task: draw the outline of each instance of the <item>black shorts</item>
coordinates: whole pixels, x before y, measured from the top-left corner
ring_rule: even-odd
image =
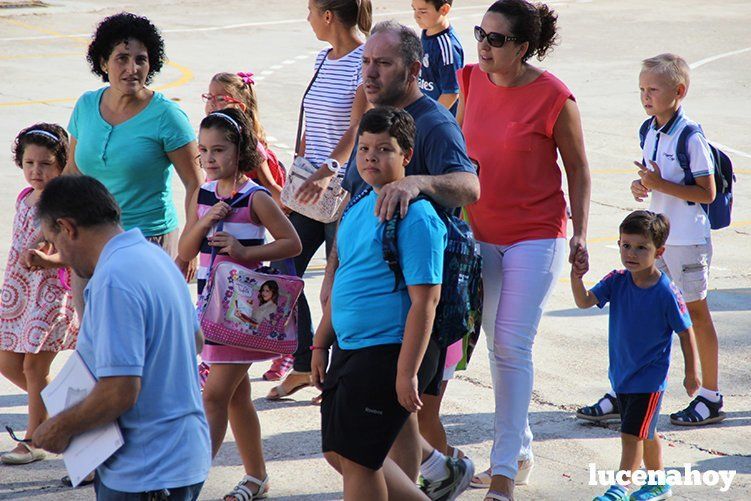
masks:
[[[330,366],[325,378],[321,406],[322,428],[322,452],[334,452],[358,464],[374,470],[380,469],[390,449],[409,416],[409,412],[399,403],[395,387],[398,360],[401,344],[389,344],[354,350],[334,349]],[[418,373],[418,388],[421,394],[436,373],[441,351],[435,342],[431,340]]]
[[[618,402],[620,407],[621,421],[621,432],[626,434],[633,435],[641,439],[653,439],[655,434],[661,406],[662,399],[664,391],[649,393],[617,393]]]

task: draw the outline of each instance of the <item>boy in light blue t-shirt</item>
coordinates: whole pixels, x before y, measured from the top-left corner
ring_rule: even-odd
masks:
[[[680,292],[667,276],[657,268],[656,261],[665,251],[665,245],[670,229],[669,221],[664,215],[646,211],[636,211],[627,216],[620,227],[619,249],[625,270],[613,271],[590,290],[585,289],[582,278],[587,271],[586,251],[580,251],[575,258],[571,273],[572,290],[577,306],[581,308],[588,308],[596,305],[601,308],[610,302],[609,339],[609,376],[621,410],[621,434],[622,450],[619,482],[610,487],[604,495],[597,497],[594,501],[617,501],[663,499],[672,495],[670,485],[663,483],[651,483],[641,486],[637,480],[633,483],[641,488],[629,496],[628,487],[632,480],[632,473],[639,470],[643,461],[648,471],[659,471],[663,469],[660,438],[655,433],[663,394],[666,386],[673,332],[678,333],[685,362],[684,386],[689,396],[694,395],[700,386],[696,346],[688,310]]]
[[[312,363],[313,381],[322,391],[322,446],[325,458],[344,476],[345,497],[359,498],[365,495],[386,499],[393,489],[401,489],[399,498],[420,497],[421,493],[415,483],[387,455],[410,416],[421,408],[420,394],[439,371],[440,350],[431,335],[443,274],[443,256],[446,243],[446,228],[430,202],[422,199],[413,203],[396,229],[399,263],[404,278],[395,283],[395,276],[383,256],[383,235],[385,224],[374,215],[380,187],[402,178],[413,151],[415,128],[414,121],[407,111],[382,106],[363,115],[358,134],[357,167],[361,176],[372,188],[355,197],[341,219],[337,237],[337,250],[340,263],[334,278],[332,294],[314,338]],[[336,338],[337,344],[327,371],[329,348]],[[416,444],[420,437],[415,425],[413,439]]]

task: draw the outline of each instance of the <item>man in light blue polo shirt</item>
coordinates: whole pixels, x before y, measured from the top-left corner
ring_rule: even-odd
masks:
[[[117,419],[124,437],[124,445],[97,469],[96,488],[98,500],[141,500],[143,495],[169,495],[169,500],[196,500],[207,475],[211,460],[208,427],[201,400],[195,361],[201,338],[195,312],[186,283],[169,256],[161,249],[145,240],[139,229],[124,232],[120,225],[120,210],[112,196],[100,182],[88,176],[61,176],[48,184],[38,204],[38,212],[45,238],[60,252],[60,256],[79,276],[91,279],[85,291],[86,306],[76,349],[97,380],[93,390],[83,401],[43,423],[33,436],[34,444],[52,452],[62,452],[74,436]]]

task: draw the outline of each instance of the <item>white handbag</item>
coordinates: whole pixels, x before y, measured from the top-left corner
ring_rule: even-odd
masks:
[[[281,193],[281,199],[283,204],[294,211],[322,223],[329,223],[338,220],[343,207],[342,203],[347,193],[341,186],[344,177],[341,171],[333,176],[326,190],[316,204],[303,204],[297,201],[295,197],[297,192],[304,183],[318,168],[302,156],[297,156],[294,161],[288,175],[287,181]]]
[[[294,211],[317,221],[324,223],[334,222],[338,219],[343,208],[342,202],[348,193],[341,187],[344,175],[342,170],[332,177],[328,187],[316,204],[302,204],[296,200],[296,194],[299,189],[318,168],[302,156],[296,156],[289,171],[286,183],[281,193],[281,200],[284,205]],[[301,101],[299,116],[295,148],[295,154],[300,151],[304,110],[304,106]],[[322,57],[322,59],[303,95],[303,102],[316,79],[331,49]]]

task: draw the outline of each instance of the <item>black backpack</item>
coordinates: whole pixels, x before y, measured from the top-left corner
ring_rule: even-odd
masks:
[[[481,255],[468,223],[450,214],[423,194],[411,201],[424,200],[429,201],[447,229],[447,244],[444,254],[443,281],[432,333],[433,337],[443,349],[469,335],[476,340],[481,330],[483,296],[481,272]],[[395,282],[394,291],[398,290],[403,281],[403,274],[399,264],[399,257],[397,241],[398,225],[401,218],[398,213],[384,225],[382,240],[383,258],[394,274]],[[348,205],[346,211],[370,193],[372,188],[368,188],[352,199]]]

